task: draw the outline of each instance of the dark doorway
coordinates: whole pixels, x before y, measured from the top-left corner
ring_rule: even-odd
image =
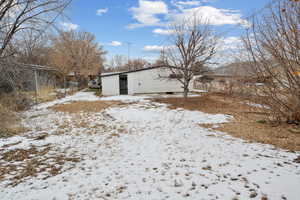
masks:
[[[128,79],[127,74],[123,74],[119,75],[119,81],[120,95],[127,95],[128,93]]]

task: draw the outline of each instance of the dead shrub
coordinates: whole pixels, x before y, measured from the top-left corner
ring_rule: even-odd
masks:
[[[23,92],[23,94],[27,96],[31,99],[32,103],[33,101],[37,101],[38,103],[42,103],[52,101],[56,99],[65,97],[65,94],[61,92],[56,91],[54,86],[44,86],[46,85],[39,87],[37,95],[35,91]]]
[[[262,15],[257,16],[253,19],[251,28],[249,28],[246,36],[244,39],[244,44],[248,55],[249,61],[255,74],[265,84],[260,88],[260,95],[265,104],[269,106],[272,112],[271,120],[279,122],[287,121],[291,123],[299,124],[300,100],[300,55],[299,53],[300,31],[299,27],[300,23],[300,2],[285,0],[280,0],[270,6]]]
[[[3,137],[9,137],[18,133],[19,131],[17,126],[16,128],[17,121],[18,123],[18,118],[16,114],[12,111],[6,107],[1,104],[0,105],[0,122],[1,120],[0,127],[0,138]]]
[[[38,97],[38,102],[46,102],[51,101],[56,99],[56,95],[55,88],[48,86],[41,86],[43,87],[39,88],[38,94],[37,99]]]
[[[21,93],[10,93],[12,94],[8,94],[0,96],[0,137],[9,137],[26,131],[26,129],[20,125],[20,119],[17,112],[20,111],[24,110],[30,107],[32,101],[25,95]]]
[[[17,92],[13,93],[9,93],[1,94],[0,97],[0,104],[1,104],[5,107],[14,112],[23,111],[28,109],[33,105],[33,101],[32,96],[31,98],[29,94],[22,92]]]

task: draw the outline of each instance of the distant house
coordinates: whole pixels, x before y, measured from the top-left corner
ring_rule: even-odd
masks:
[[[121,72],[105,73],[101,74],[101,78],[102,92],[103,95],[124,95],[129,94],[131,95],[136,94],[159,93],[176,93],[183,92],[182,85],[170,71],[170,70],[163,66],[152,66],[146,68],[129,71]]]

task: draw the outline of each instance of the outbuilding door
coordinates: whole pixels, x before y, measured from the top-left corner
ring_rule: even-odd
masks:
[[[127,74],[123,74],[119,75],[119,81],[120,95],[127,95],[128,93],[128,79]]]

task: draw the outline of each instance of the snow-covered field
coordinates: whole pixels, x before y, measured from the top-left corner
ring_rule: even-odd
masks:
[[[153,102],[146,97],[125,96],[100,98],[86,92],[80,92],[72,96],[59,100],[40,105],[24,114],[26,118],[23,123],[32,130],[24,135],[0,140],[0,156],[9,151],[34,147],[41,150],[47,146],[51,147],[50,151],[39,157],[48,159],[44,160],[45,164],[60,165],[49,158],[54,155],[64,155],[68,157],[80,158],[79,162],[65,162],[60,173],[55,176],[49,176],[49,172],[44,171],[33,177],[23,177],[22,182],[14,186],[9,185],[22,169],[18,169],[5,175],[0,182],[0,199],[7,200],[16,199],[41,199],[45,200],[84,199],[109,199],[156,200],[169,199],[174,200],[187,199],[220,199],[224,200],[241,199],[278,199],[300,200],[300,166],[292,161],[300,154],[277,149],[269,145],[253,143],[248,143],[242,140],[233,138],[224,133],[201,127],[201,124],[216,124],[228,122],[232,117],[220,114],[213,115],[195,111],[189,111],[181,109],[173,110],[168,109],[166,105]],[[53,112],[47,107],[58,104],[74,101],[92,101],[115,100],[132,102],[128,105],[110,108],[98,113],[81,113],[73,114]],[[0,166],[16,164],[24,164],[19,161],[10,162],[0,159]],[[46,132],[47,136],[39,140],[33,139]]]

